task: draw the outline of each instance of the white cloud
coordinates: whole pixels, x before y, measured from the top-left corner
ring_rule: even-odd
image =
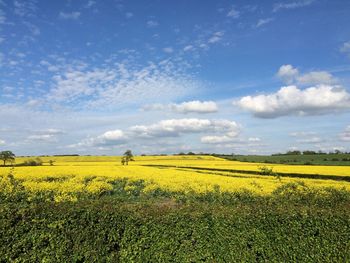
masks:
[[[337,82],[337,80],[333,75],[326,71],[312,71],[304,74],[300,74],[299,70],[291,65],[287,64],[288,65],[282,65],[276,75],[283,81],[287,84],[311,85],[324,84],[333,84]]]
[[[332,84],[336,82],[336,79],[329,73],[325,71],[312,71],[314,72],[307,73],[298,77],[297,79],[298,83],[303,84],[309,84],[311,85],[323,83],[321,84]]]
[[[221,41],[224,34],[225,33],[221,31],[217,31],[219,32],[216,32],[209,38],[208,43],[213,44],[218,42]]]
[[[247,139],[249,140],[247,141],[252,142],[259,142],[262,140],[258,137],[251,137]]]
[[[20,0],[16,0],[13,2],[14,8],[14,13],[19,16],[23,17],[28,16],[33,16],[35,12],[37,9],[37,1],[35,0],[24,0],[26,1]]]
[[[69,145],[67,146],[68,148],[81,149],[87,147],[97,147],[112,146],[121,145],[126,142],[128,138],[122,130],[117,129],[117,130],[106,131],[105,133],[96,137],[92,137],[85,139],[78,143]]]
[[[283,9],[292,9],[299,8],[311,5],[316,0],[299,0],[301,1],[297,1],[285,3],[278,3],[274,4],[273,8],[273,12],[276,12]]]
[[[324,140],[319,137],[310,137],[308,138],[304,138],[295,140],[299,143],[310,144],[323,142]]]
[[[350,58],[350,41],[344,43],[343,44],[340,49],[340,52],[344,53],[348,55]]]
[[[154,20],[150,20],[148,21],[147,22],[147,27],[151,28],[156,27],[160,24],[156,21]]]
[[[173,104],[171,105],[171,109],[177,112],[182,113],[210,113],[217,112],[218,108],[215,102],[211,101],[203,101],[203,102],[196,100],[198,101],[194,101],[184,102],[180,104]]]
[[[201,142],[207,144],[215,144],[221,147],[226,147],[237,148],[238,144],[246,147],[253,146],[262,146],[265,144],[261,144],[261,139],[257,137],[251,137],[247,139],[237,138],[238,134],[239,133],[226,133],[228,134],[220,135],[208,136],[204,136],[201,138]],[[234,143],[234,145],[232,144],[230,143]]]
[[[32,34],[33,36],[37,36],[40,35],[41,32],[39,28],[35,25],[31,23],[27,22],[23,22]]]
[[[65,12],[61,12],[59,13],[59,17],[62,19],[68,19],[66,20],[70,19],[75,20],[79,18],[81,14],[81,13],[76,11],[74,12],[67,13]]]
[[[28,136],[26,141],[29,142],[35,141],[48,142],[58,142],[58,136],[59,136],[65,133],[62,130],[53,128],[49,128],[45,129],[37,130],[33,131],[34,134]]]
[[[209,141],[210,137],[214,138],[227,137],[231,140],[239,135],[239,126],[234,121],[224,120],[214,120],[190,118],[188,119],[173,119],[163,120],[153,124],[147,125],[136,125],[130,127],[124,131],[120,130],[114,130],[108,131],[96,137],[87,138],[76,144],[69,145],[68,148],[74,148],[78,149],[82,147],[123,145],[128,145],[135,142],[139,145],[147,146],[154,145],[151,147],[163,147],[160,145],[176,144],[172,143],[165,139],[169,137],[176,137],[194,134],[201,134],[210,133],[221,134],[218,136],[215,135],[211,136],[205,136],[201,138],[201,142],[206,143],[214,143]],[[158,140],[148,140],[151,138],[155,138]]]
[[[92,0],[89,0],[85,6],[85,8],[90,8],[94,6],[95,4],[96,6],[96,1]]]
[[[268,118],[272,118],[289,115],[314,115],[334,112],[341,110],[346,110],[350,109],[350,94],[344,89],[338,86],[318,85],[319,86],[309,88],[302,90],[295,86],[289,86],[283,87],[275,93],[267,95],[248,96],[241,98],[238,102],[234,103],[242,108],[251,112],[257,117]]]
[[[227,13],[227,17],[235,18],[239,18],[240,14],[241,13],[234,8],[231,8],[229,12]]]
[[[344,131],[344,133],[343,131],[340,135],[339,133],[339,137],[341,141],[350,142],[350,125],[346,127]]]
[[[63,134],[64,132],[62,130],[53,128],[47,128],[49,129],[39,130],[38,133],[40,133],[52,135]]]
[[[221,136],[216,135],[212,135],[210,136],[204,136],[201,138],[201,142],[207,144],[218,144],[232,142],[234,138],[234,137],[229,136],[225,135]]]
[[[192,45],[189,45],[185,46],[183,50],[185,51],[185,52],[194,50],[194,47]]]
[[[277,76],[282,79],[282,80],[288,84],[289,84],[293,83],[295,79],[299,74],[299,72],[297,68],[295,68],[291,65],[282,65],[279,69],[278,73],[277,71]]]
[[[128,19],[133,17],[135,15],[133,13],[129,12],[128,11],[125,15],[126,19],[127,17]]]
[[[31,141],[35,141],[50,142],[56,142],[56,137],[54,135],[50,134],[43,134],[41,135],[32,135],[28,136],[27,140]]]
[[[131,104],[142,102],[149,100],[157,101],[167,99],[175,99],[184,95],[192,92],[199,86],[196,80],[181,71],[183,67],[168,60],[155,64],[149,64],[148,66],[139,68],[128,66],[124,64],[117,64],[113,66],[89,71],[87,70],[71,70],[59,75],[55,75],[53,79],[54,80],[53,87],[46,98],[50,102],[54,102],[72,107],[86,107],[95,108],[102,105],[106,106],[115,107],[122,105]]]
[[[268,18],[264,19],[261,19],[257,22],[256,27],[258,28],[271,22],[275,19],[272,18]]]
[[[0,138],[0,145],[5,145],[5,140],[1,140]]]
[[[218,111],[218,108],[215,102],[211,101],[201,101],[195,100],[197,101],[193,101],[183,102],[178,104],[174,103],[168,104],[160,104],[158,103],[144,106],[142,109],[146,111],[162,111],[167,110],[185,114],[190,113],[202,113],[200,114],[208,113],[213,113]]]
[[[123,132],[124,131],[118,130],[114,130],[112,131],[108,131],[104,133],[104,134],[100,136],[100,138],[108,141],[117,141],[125,138],[125,136]]]
[[[299,131],[297,132],[293,132],[289,133],[290,136],[294,137],[298,137],[313,136],[317,134],[315,132],[303,131]]]
[[[215,132],[226,133],[232,136],[238,135],[239,131],[239,127],[234,121],[222,120],[214,120],[202,119],[190,118],[188,119],[175,119],[163,120],[157,123],[150,125],[137,125],[130,128],[130,130],[139,136],[147,138],[148,137],[176,137],[182,134],[195,133],[200,133]]]
[[[167,47],[163,48],[163,51],[166,53],[173,53],[174,51],[175,50],[171,47]]]
[[[5,23],[6,19],[6,16],[3,10],[1,8],[0,11],[0,25]]]

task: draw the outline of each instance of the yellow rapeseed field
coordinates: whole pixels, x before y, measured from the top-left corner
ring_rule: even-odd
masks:
[[[271,167],[276,172],[304,174],[321,174],[339,176],[350,176],[350,167],[334,166],[271,165],[231,161],[209,156],[145,156],[135,157],[135,161],[130,162],[128,166],[121,166],[120,157],[108,156],[73,156],[69,157],[43,157],[44,166],[35,166],[15,167],[13,173],[15,178],[20,180],[26,189],[33,192],[46,191],[53,191],[58,193],[57,202],[67,194],[85,192],[95,194],[112,189],[112,182],[119,179],[125,179],[131,182],[141,180],[145,182],[145,192],[157,189],[174,192],[184,192],[193,191],[200,193],[211,191],[215,188],[219,187],[221,191],[233,192],[247,190],[263,195],[268,194],[281,185],[289,182],[302,181],[308,186],[317,187],[330,187],[350,189],[350,183],[344,181],[298,178],[268,176],[239,173],[224,170],[258,171],[261,166]],[[1,167],[0,172],[2,176],[10,172],[10,167]],[[17,164],[22,162],[27,158],[16,158]],[[214,169],[212,170],[196,170],[195,167]],[[54,160],[54,166],[49,165],[49,160]]]

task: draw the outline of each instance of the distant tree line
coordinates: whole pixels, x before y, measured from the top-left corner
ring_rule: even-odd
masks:
[[[323,155],[332,154],[350,154],[350,152],[343,152],[339,150],[329,151],[331,152],[318,151],[306,150],[302,151],[296,150],[292,150],[294,151],[287,151],[286,153],[282,153],[272,154],[272,156],[281,155],[308,155],[325,154]]]

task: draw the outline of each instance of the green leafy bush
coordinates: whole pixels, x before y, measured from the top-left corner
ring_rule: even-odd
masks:
[[[29,159],[24,161],[23,164],[25,166],[40,166],[44,163],[43,162],[41,158],[36,158],[34,159]]]

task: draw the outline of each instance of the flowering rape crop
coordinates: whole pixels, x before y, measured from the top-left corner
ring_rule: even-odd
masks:
[[[266,167],[272,168],[274,172],[281,173],[283,177],[278,177],[271,175],[260,175],[258,172],[264,164],[230,161],[210,156],[145,156],[135,157],[135,161],[130,162],[128,166],[123,166],[120,162],[121,158],[113,156],[72,156],[68,157],[43,157],[44,166],[19,166],[14,168],[13,174],[16,179],[20,180],[25,188],[31,192],[51,191],[57,193],[57,201],[68,195],[84,192],[97,194],[111,190],[116,180],[126,180],[129,185],[125,186],[132,190],[132,183],[138,181],[144,182],[144,192],[160,189],[164,191],[185,193],[191,191],[199,193],[209,192],[219,188],[220,191],[231,192],[246,190],[262,195],[269,194],[278,187],[286,183],[300,181],[311,187],[329,187],[350,189],[350,185],[348,181],[326,179],[321,177],[317,179],[303,178],[303,175],[313,174],[320,175],[332,175],[335,179],[339,176],[350,176],[350,167],[342,166],[323,166],[279,165],[270,164]],[[0,167],[0,176],[9,173],[11,167]],[[283,173],[301,174],[299,178],[284,176]],[[250,174],[234,171],[253,171],[257,174]],[[17,158],[16,163],[22,163],[26,158]],[[55,165],[49,165],[49,160],[53,160]]]

